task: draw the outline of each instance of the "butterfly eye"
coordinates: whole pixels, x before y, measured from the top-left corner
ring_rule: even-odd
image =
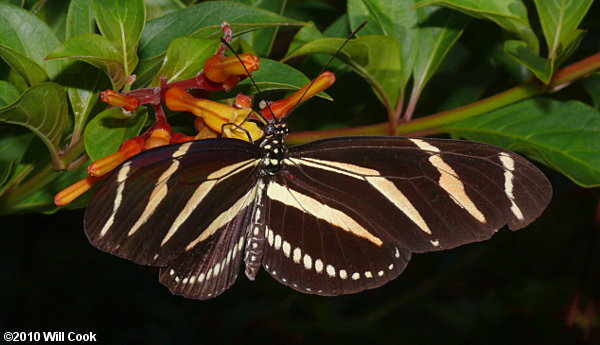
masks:
[[[269,123],[264,129],[264,135],[267,137],[272,136],[274,135],[276,131],[275,127],[273,123]]]

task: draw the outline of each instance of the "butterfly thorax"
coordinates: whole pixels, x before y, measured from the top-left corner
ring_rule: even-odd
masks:
[[[264,157],[262,163],[262,173],[268,175],[277,175],[281,170],[287,149],[284,143],[285,136],[288,134],[288,128],[286,124],[282,122],[270,122],[264,129],[265,138],[261,145],[264,150]]]

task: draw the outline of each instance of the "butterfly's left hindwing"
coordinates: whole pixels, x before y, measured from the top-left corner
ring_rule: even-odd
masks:
[[[252,145],[238,140],[204,140],[173,145],[148,151],[134,157],[123,164],[106,178],[91,197],[85,217],[85,231],[91,242],[100,249],[144,265],[166,266],[182,255],[193,241],[204,246],[203,241],[215,241],[215,237],[223,237],[225,232],[230,236],[239,238],[240,229],[221,229],[226,223],[221,215],[229,211],[233,219],[251,204],[252,200],[248,200],[248,205],[241,205],[238,201],[252,190],[258,178],[259,149]],[[232,211],[233,206],[240,209]]]

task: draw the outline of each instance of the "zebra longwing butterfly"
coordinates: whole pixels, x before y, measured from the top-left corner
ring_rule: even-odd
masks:
[[[549,202],[552,190],[547,178],[530,162],[514,153],[491,145],[455,140],[390,137],[345,137],[321,140],[293,147],[283,145],[287,129],[284,122],[273,121],[264,127],[265,140],[258,146],[236,139],[210,139],[166,146],[144,152],[128,160],[106,178],[92,196],[85,217],[85,231],[91,242],[100,249],[141,264],[160,267],[160,281],[174,293],[190,298],[207,299],[219,295],[234,283],[243,261],[247,277],[253,280],[262,267],[280,282],[302,292],[323,295],[348,294],[380,286],[398,276],[406,266],[412,254],[453,248],[466,243],[486,240],[505,224],[512,230],[523,228],[539,216]]]

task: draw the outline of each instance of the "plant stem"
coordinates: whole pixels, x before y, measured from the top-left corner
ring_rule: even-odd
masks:
[[[600,53],[595,54],[557,71],[548,87],[543,87],[534,80],[492,96],[458,108],[422,117],[406,122],[400,123],[397,127],[396,133],[400,135],[424,131],[428,133],[440,133],[444,132],[443,126],[461,120],[482,114],[542,93],[555,91],[567,86],[576,80],[589,74],[600,67]],[[290,134],[285,141],[291,144],[295,144],[313,140],[339,136],[366,135],[387,135],[388,123],[380,123],[372,125],[339,129],[298,132]]]
[[[38,191],[58,177],[62,172],[54,169],[53,170],[52,163],[49,162],[45,167],[40,170],[33,176],[29,178],[23,183],[18,186],[7,194],[0,203],[0,214],[5,213],[13,206],[21,201],[36,191]],[[66,163],[65,165],[75,160],[85,152],[84,140],[80,140],[68,148],[61,156],[61,161]]]

